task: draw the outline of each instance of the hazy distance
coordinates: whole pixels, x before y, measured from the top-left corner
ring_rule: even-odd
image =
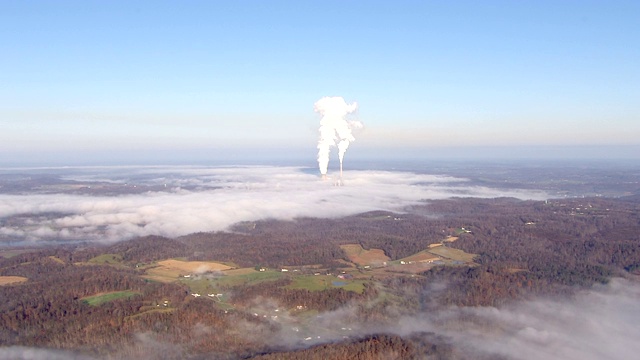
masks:
[[[640,57],[634,44],[640,36],[637,20],[640,4],[630,1],[584,3],[541,1],[532,4],[460,1],[453,3],[411,2],[396,3],[375,1],[367,3],[274,1],[260,6],[243,2],[196,2],[180,8],[171,2],[116,2],[103,3],[33,1],[0,3],[0,40],[6,50],[0,61],[0,125],[0,164],[192,164],[212,161],[315,158],[318,120],[312,105],[323,96],[340,96],[359,105],[356,118],[367,125],[347,154],[350,159],[403,158],[539,157],[550,158],[639,158],[640,128]]]

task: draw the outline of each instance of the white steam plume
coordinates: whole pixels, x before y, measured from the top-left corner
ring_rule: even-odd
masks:
[[[351,124],[344,119],[346,115],[353,112],[357,109],[357,103],[347,104],[342,97],[323,97],[314,104],[314,111],[320,114],[322,117],[319,130],[320,136],[318,143],[318,161],[320,173],[324,176],[327,172],[330,151],[331,147],[337,144],[339,155],[340,164],[342,165],[344,155],[350,143],[355,140],[351,131]],[[356,122],[357,127],[362,127],[362,123]]]

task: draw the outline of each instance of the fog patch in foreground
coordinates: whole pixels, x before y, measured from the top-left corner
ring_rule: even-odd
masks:
[[[69,351],[58,350],[17,346],[12,346],[8,347],[0,347],[0,359],[25,360],[96,360],[96,358],[83,355]]]
[[[640,309],[637,305],[640,298],[640,283],[623,279],[613,279],[609,284],[595,286],[588,290],[579,291],[572,297],[518,301],[502,308],[488,307],[454,307],[415,314],[409,314],[401,309],[391,307],[387,309],[385,323],[366,323],[359,320],[357,305],[319,314],[303,326],[294,318],[280,316],[275,322],[280,325],[280,331],[265,340],[277,347],[285,346],[291,349],[361,337],[378,333],[390,333],[406,337],[424,332],[441,336],[465,358],[502,358],[518,360],[551,359],[574,360],[618,359],[623,360],[634,358],[640,353]]]
[[[569,299],[542,299],[531,301],[519,302],[503,308],[485,307],[474,307],[452,308],[445,311],[404,318],[399,321],[395,330],[401,335],[419,331],[430,331],[447,336],[455,345],[471,355],[475,353],[500,355],[510,359],[526,360],[543,359],[585,360],[608,359],[632,359],[640,353],[640,309],[637,304],[640,297],[640,284],[622,279],[614,279],[607,285],[598,285],[589,290],[582,291]]]

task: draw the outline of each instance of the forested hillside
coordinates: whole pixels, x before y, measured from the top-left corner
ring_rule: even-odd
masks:
[[[533,296],[565,296],[615,277],[634,278],[640,267],[640,203],[635,199],[584,198],[541,202],[510,199],[459,199],[432,201],[400,213],[372,212],[339,219],[302,218],[291,221],[261,221],[236,224],[231,232],[199,233],[173,239],[154,236],[138,238],[108,246],[80,245],[34,249],[4,249],[0,261],[0,279],[8,279],[0,289],[0,345],[72,350],[89,356],[124,358],[153,358],[161,353],[164,358],[214,357],[218,358],[303,359],[323,358],[400,359],[465,357],[442,336],[419,332],[404,336],[383,333],[384,326],[399,316],[438,311],[452,305],[470,307],[502,305]],[[363,260],[379,248],[387,260],[367,265],[358,262],[339,245],[360,246]],[[472,261],[460,261],[448,253],[476,255]],[[224,270],[199,270],[208,261]],[[327,319],[334,312],[340,313],[339,327]],[[173,264],[193,265],[191,270],[172,269]]]

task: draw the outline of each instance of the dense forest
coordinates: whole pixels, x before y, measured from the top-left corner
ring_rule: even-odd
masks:
[[[635,278],[640,268],[640,201],[636,198],[594,198],[522,201],[509,198],[493,199],[454,199],[434,201],[411,207],[401,214],[376,211],[338,219],[299,218],[293,221],[269,220],[236,224],[230,232],[198,233],[173,239],[150,236],[104,246],[85,244],[29,249],[4,249],[0,261],[0,277],[21,277],[27,281],[0,285],[0,345],[70,350],[89,356],[117,358],[211,358],[305,359],[324,358],[347,359],[422,359],[467,358],[443,336],[418,332],[400,336],[379,330],[395,316],[434,311],[450,306],[499,306],[531,296],[570,295],[577,290],[608,282],[613,277]],[[146,273],[164,259],[222,262],[238,269],[291,268],[287,273],[272,271],[269,281],[228,283],[221,274],[206,273],[208,284],[217,284],[218,298],[194,295],[193,284],[184,279],[175,281],[156,281]],[[381,249],[391,262],[416,254],[434,244],[476,255],[472,263],[435,265],[413,273],[369,271],[356,265],[340,245],[359,244],[364,250]],[[343,311],[341,322],[359,324],[359,332],[318,336],[296,340],[288,333],[310,331],[323,314]],[[355,275],[358,287],[353,289],[328,286],[322,290],[301,287],[300,282],[315,275],[334,276],[347,271]],[[100,294],[117,294],[117,298],[98,303],[91,303]],[[270,314],[256,310],[269,307]],[[442,241],[455,236],[456,241]]]

